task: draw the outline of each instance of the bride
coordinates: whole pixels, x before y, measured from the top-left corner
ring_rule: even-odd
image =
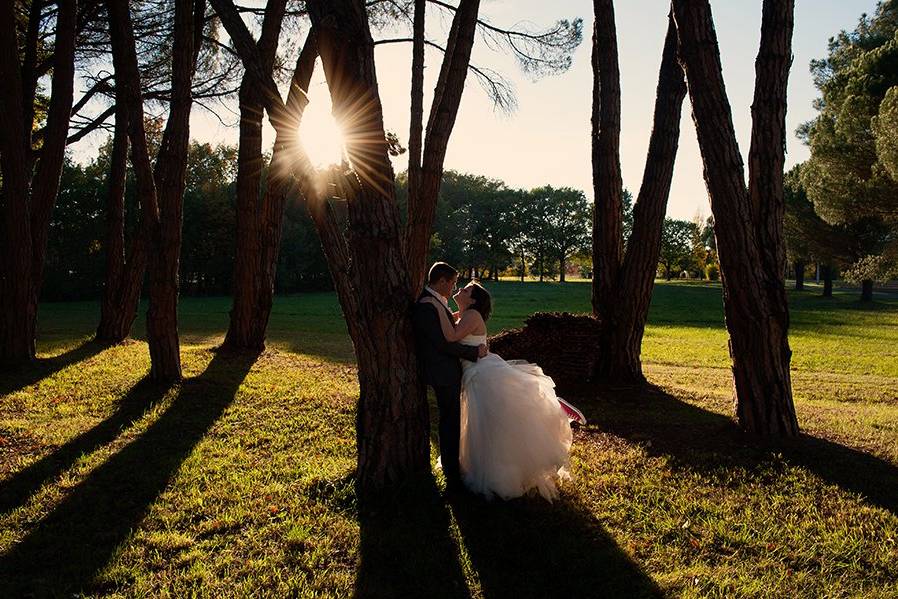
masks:
[[[581,413],[555,395],[553,381],[536,365],[521,361],[507,361],[491,353],[476,362],[463,361],[460,456],[460,464],[464,483],[472,491],[489,497],[496,496],[507,499],[521,496],[534,489],[548,500],[557,499],[559,483],[570,478],[569,458],[572,436],[569,418],[586,423]],[[436,306],[446,341],[478,346],[486,342],[487,334],[486,324],[491,312],[492,300],[487,290],[473,281],[453,295],[459,309],[454,327],[442,305]],[[423,300],[437,304],[435,297]]]

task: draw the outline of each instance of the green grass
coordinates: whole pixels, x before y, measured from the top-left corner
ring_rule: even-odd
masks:
[[[731,385],[719,286],[673,282],[656,286],[643,352],[649,388],[599,388],[588,397],[573,397],[591,421],[576,432],[573,456],[575,479],[554,506],[533,498],[492,504],[469,498],[446,502],[434,481],[407,490],[388,512],[361,516],[353,494],[355,374],[352,351],[334,296],[328,293],[278,297],[271,320],[269,349],[256,359],[228,357],[212,352],[227,326],[228,298],[184,298],[180,307],[185,382],[168,390],[145,383],[149,355],[140,340],[105,349],[86,343],[98,315],[94,303],[48,304],[40,307],[39,363],[0,379],[0,596],[66,596],[297,596],[498,597],[507,596],[898,597],[898,296],[882,294],[872,308],[858,304],[856,291],[838,291],[834,300],[818,299],[816,290],[791,295],[793,379],[799,419],[806,435],[791,443],[761,446],[737,432],[730,417]],[[589,304],[589,284],[502,283],[489,285],[496,299],[492,331],[519,325],[536,310],[586,311]]]

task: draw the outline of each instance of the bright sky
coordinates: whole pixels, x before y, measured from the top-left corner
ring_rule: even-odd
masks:
[[[584,18],[584,39],[568,72],[534,82],[522,75],[512,57],[492,51],[479,39],[475,45],[472,62],[501,72],[516,85],[518,109],[510,115],[495,112],[485,93],[470,74],[445,162],[446,168],[503,179],[509,186],[529,188],[547,184],[580,188],[591,198],[590,125],[592,77],[590,63],[592,3],[586,0],[482,0],[481,15],[495,25],[507,28],[523,22],[540,29],[562,18]],[[616,14],[622,83],[622,121],[621,154],[624,184],[635,194],[640,185],[650,132],[660,55],[667,24],[669,0],[617,0]],[[828,39],[842,29],[853,29],[861,13],[874,11],[876,0],[796,0],[796,21],[793,44],[794,61],[789,84],[787,167],[807,159],[807,148],[793,135],[797,126],[815,115],[811,103],[817,95],[808,70],[809,60],[825,56]],[[747,156],[751,126],[750,111],[754,82],[754,63],[760,36],[761,1],[711,0],[721,49],[725,78],[741,151]],[[674,218],[690,219],[698,212],[710,214],[702,174],[701,160],[687,99],[684,109],[681,138],[668,212]],[[387,128],[407,141],[411,44],[377,46],[377,72]],[[338,155],[338,146],[334,146],[330,104],[320,67],[310,87],[311,103],[304,118],[303,134],[311,154],[321,157]],[[203,111],[194,110],[191,135],[200,141],[236,143],[236,127],[227,128]],[[426,56],[425,119],[442,55],[429,49]],[[433,7],[428,11],[428,36],[444,41],[450,20]],[[397,172],[406,169],[402,156],[393,163]],[[267,144],[274,139],[268,129]]]

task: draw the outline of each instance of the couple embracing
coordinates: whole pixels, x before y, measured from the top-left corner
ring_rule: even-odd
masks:
[[[550,500],[557,498],[559,483],[569,478],[569,454],[572,441],[571,420],[586,423],[580,412],[556,396],[553,381],[536,365],[521,361],[507,361],[488,351],[486,325],[492,309],[492,298],[485,288],[475,281],[457,290],[458,272],[448,264],[439,262],[431,266],[426,286],[414,308],[413,318],[416,334],[419,359],[423,364],[426,381],[434,389],[439,409],[439,430],[440,460],[449,493],[466,489],[489,498],[512,499],[535,491]],[[453,312],[449,306],[450,296],[455,300],[459,311]]]

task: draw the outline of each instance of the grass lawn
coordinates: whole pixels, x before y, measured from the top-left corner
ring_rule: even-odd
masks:
[[[815,287],[791,296],[793,383],[803,437],[793,442],[760,447],[733,426],[727,340],[718,285],[678,282],[657,284],[643,350],[649,388],[598,388],[587,397],[572,397],[591,422],[575,432],[573,467],[576,478],[554,505],[532,497],[501,504],[470,498],[448,501],[439,494],[440,478],[407,490],[389,511],[361,516],[353,494],[355,373],[352,350],[334,296],[327,293],[277,297],[271,321],[269,349],[257,358],[227,357],[213,352],[227,325],[229,298],[184,298],[180,306],[185,382],[167,390],[143,382],[150,360],[141,340],[104,349],[87,342],[99,316],[96,303],[47,304],[40,307],[38,363],[20,372],[0,374],[0,596],[163,596],[588,597],[671,596],[700,597],[898,597],[898,294],[878,294],[874,306],[861,306],[853,289],[824,301]],[[488,285],[496,297],[492,331],[517,326],[534,310],[588,310],[588,283],[550,284],[502,282]]]

